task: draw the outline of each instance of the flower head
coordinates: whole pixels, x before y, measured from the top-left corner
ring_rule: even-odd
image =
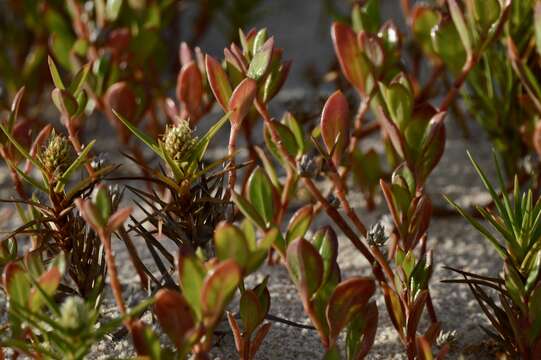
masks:
[[[182,159],[193,147],[195,144],[197,139],[193,135],[190,127],[188,121],[182,119],[174,126],[168,126],[163,136],[164,148],[167,153],[172,159],[177,161]]]
[[[71,145],[67,138],[61,135],[58,135],[53,132],[51,135],[47,144],[43,149],[40,155],[41,160],[45,169],[51,174],[58,176],[67,169],[72,159],[73,154]]]

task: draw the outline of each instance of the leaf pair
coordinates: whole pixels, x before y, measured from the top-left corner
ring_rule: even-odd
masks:
[[[281,236],[276,228],[270,229],[258,243],[255,238],[255,231],[251,229],[252,225],[249,223],[244,223],[244,231],[232,224],[221,222],[216,228],[214,232],[214,243],[217,257],[221,262],[230,259],[235,261],[241,269],[244,276],[248,275],[258,269],[264,261],[271,246],[276,242],[276,237]]]
[[[340,282],[340,271],[337,263],[338,245],[336,237],[331,228],[324,228],[316,233],[311,242],[300,238],[289,244],[286,259],[291,277],[298,289],[306,312],[319,333],[322,342],[327,349],[333,349],[341,331],[351,325],[351,332],[355,333],[354,329],[358,330],[354,339],[351,340],[350,346],[354,349],[353,353],[362,352],[370,348],[377,322],[371,321],[369,327],[362,323],[361,318],[368,319],[371,315],[367,314],[369,309],[373,313],[375,305],[366,306],[376,287],[372,279],[357,277]],[[361,340],[361,333],[366,335],[368,343],[359,347],[357,346]],[[358,321],[356,325],[352,325],[353,321]]]
[[[438,112],[428,104],[419,105],[411,110],[411,99],[408,100],[408,94],[403,85],[395,83],[392,88],[382,86],[383,92],[389,113],[393,114],[395,121],[388,118],[385,112],[380,109],[380,122],[396,152],[408,165],[415,175],[417,185],[421,186],[438,163],[443,154],[445,146],[445,128],[444,121],[446,112]]]

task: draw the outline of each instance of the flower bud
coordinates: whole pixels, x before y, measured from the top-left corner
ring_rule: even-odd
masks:
[[[61,311],[61,317],[60,322],[63,327],[70,330],[80,330],[89,323],[89,312],[87,307],[83,299],[77,296],[72,296],[67,298],[61,306],[60,313]]]
[[[192,130],[189,125],[188,121],[182,119],[174,126],[168,126],[163,136],[164,148],[168,155],[174,160],[178,161],[185,157],[186,154],[192,149],[196,142],[196,138],[192,135]]]
[[[57,135],[53,132],[50,137],[48,144],[44,148],[40,156],[42,162],[45,169],[51,174],[58,176],[66,170],[71,163],[73,152],[70,144],[67,138],[61,135]]]

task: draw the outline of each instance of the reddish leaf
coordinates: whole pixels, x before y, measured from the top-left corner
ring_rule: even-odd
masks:
[[[367,57],[374,67],[379,68],[383,66],[385,59],[384,50],[379,38],[374,35],[371,35],[365,32],[361,32],[358,36],[359,45],[361,50]]]
[[[182,295],[177,291],[163,288],[159,290],[155,296],[154,312],[160,325],[175,344],[180,349],[186,339],[186,335],[194,328],[195,323],[191,309],[189,305]]]
[[[348,26],[338,22],[333,23],[331,32],[334,48],[342,70],[342,72],[346,78],[361,94],[365,94],[366,92],[365,80],[367,75],[367,67],[363,63],[361,50],[357,40],[357,37],[353,30]]]
[[[406,333],[409,338],[414,338],[416,334],[418,325],[428,297],[428,293],[427,290],[422,290],[417,296],[413,304],[410,312],[407,317],[407,323],[406,327],[407,327]]]
[[[61,277],[61,273],[57,267],[52,267],[51,269],[41,275],[37,281],[38,284],[45,293],[49,296],[53,296],[60,283]],[[45,300],[41,292],[36,288],[32,288],[29,299],[29,306],[32,311],[39,311],[40,307],[45,304]]]
[[[296,211],[290,220],[288,224],[286,236],[286,243],[288,244],[297,239],[303,237],[306,233],[312,222],[313,218],[313,205],[307,205]]]
[[[79,199],[75,199],[75,204],[84,219],[93,229],[97,231],[101,230],[103,225],[101,219],[100,215],[97,210],[93,205],[90,200],[78,198]]]
[[[227,302],[233,294],[242,278],[240,267],[232,260],[227,260],[218,264],[212,271],[210,275],[206,278],[201,291],[201,298],[204,321],[206,327],[212,327],[219,319]]]
[[[121,55],[125,51],[129,48],[130,43],[131,39],[131,32],[129,28],[125,27],[112,30],[110,34],[107,42],[107,46],[112,49],[114,54],[117,56]]]
[[[178,76],[177,82],[176,95],[179,101],[183,104],[188,115],[192,121],[197,121],[201,115],[201,106],[203,94],[203,81],[201,73],[195,62],[192,62],[183,66]]]
[[[112,233],[122,225],[130,215],[132,211],[132,207],[127,207],[129,208],[125,208],[117,210],[113,215],[111,215],[108,221],[107,227],[108,231]]]
[[[297,287],[305,305],[309,302],[321,285],[323,280],[323,262],[320,255],[311,243],[300,237],[288,246],[286,259],[291,276]]]
[[[243,73],[244,65],[243,61],[236,56],[230,49],[226,48],[224,50],[224,55],[226,62],[232,65],[239,73]]]
[[[264,323],[259,329],[255,335],[251,348],[251,358],[254,359],[256,358],[255,355],[262,343],[265,337],[270,330],[271,326],[271,323]]]
[[[406,153],[405,150],[405,142],[403,137],[400,131],[394,122],[388,119],[386,115],[380,107],[379,112],[380,116],[378,118],[382,127],[385,132],[398,155],[404,158]]]
[[[359,314],[375,291],[375,285],[372,279],[360,277],[355,277],[341,282],[335,289],[328,303],[326,311],[326,315],[329,326],[329,333],[330,343],[334,344],[341,331],[346,327],[353,317]]]
[[[425,180],[439,162],[444,152],[446,135],[444,120],[446,113],[444,112],[440,112],[431,119],[425,132],[419,163],[416,167],[416,172],[417,174],[416,179],[419,184],[423,184]]]
[[[29,152],[32,157],[37,156],[38,151],[40,151],[43,145],[48,138],[54,127],[50,124],[48,124],[40,131],[33,142]],[[27,160],[25,165],[24,172],[27,173],[31,170],[32,166],[32,162],[29,160]],[[18,140],[16,136],[14,137]]]
[[[243,340],[239,326],[234,316],[231,312],[227,311],[226,314],[230,327],[232,331],[235,343],[236,350],[240,354],[243,349]]]
[[[387,310],[394,327],[398,331],[401,336],[404,336],[403,331],[405,324],[405,318],[403,306],[397,294],[387,285],[383,283],[382,289]]]
[[[232,94],[232,90],[227,76],[220,63],[215,59],[211,56],[207,55],[205,59],[206,70],[209,83],[211,89],[217,101],[225,112],[228,110],[228,103],[230,98]]]
[[[135,125],[137,124],[139,119],[137,116],[137,101],[134,93],[127,82],[118,82],[109,87],[104,97],[108,117],[110,121],[115,127],[124,141],[128,140],[131,133],[118,121],[117,117],[113,114],[113,110]]]
[[[233,92],[229,101],[228,108],[232,112],[230,117],[232,126],[239,128],[244,118],[248,113],[251,107],[255,97],[257,89],[257,83],[254,79],[246,78],[237,86]]]
[[[184,66],[190,64],[193,60],[193,58],[192,53],[190,48],[186,42],[181,42],[181,44],[179,50],[179,59],[181,66]]]
[[[26,304],[27,302],[30,291],[30,281],[27,276],[27,275],[21,266],[15,262],[9,262],[4,268],[2,279],[2,283],[7,294],[11,302],[14,302],[20,305]]]
[[[372,347],[375,339],[377,329],[378,321],[378,317],[379,313],[375,302],[371,302],[367,304],[363,310],[364,315],[365,326],[362,341],[359,347],[359,350],[356,354],[355,359],[364,359]]]
[[[240,314],[244,327],[247,336],[251,336],[253,332],[261,323],[264,319],[266,314],[263,310],[262,305],[259,301],[257,294],[252,290],[246,290],[242,295],[239,306],[240,310]]]
[[[349,140],[350,125],[349,112],[349,108],[347,100],[340,90],[338,90],[329,97],[322,111],[320,126],[323,139],[329,153],[334,150],[333,157],[333,161],[337,167],[340,163],[340,160]]]

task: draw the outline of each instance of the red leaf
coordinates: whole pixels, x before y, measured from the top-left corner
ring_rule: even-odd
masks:
[[[195,62],[192,62],[183,66],[178,76],[177,83],[176,94],[178,99],[184,106],[186,111],[192,122],[198,120],[201,115],[201,106],[203,94],[203,81],[202,76]]]
[[[365,94],[365,85],[366,69],[360,59],[362,55],[360,47],[358,43],[356,34],[350,27],[342,23],[336,22],[333,23],[331,33],[336,55],[337,55],[343,74],[346,78],[361,94]]]
[[[257,83],[254,79],[246,78],[237,86],[233,92],[229,101],[228,108],[232,113],[230,119],[233,127],[240,127],[243,120],[249,111],[251,107],[255,97],[257,89]]]
[[[138,123],[136,98],[134,93],[127,82],[118,82],[109,87],[104,97],[109,121],[113,124],[124,141],[128,140],[131,134],[124,125],[120,123],[116,116],[113,114],[112,110],[114,110],[126,119],[135,125]]]
[[[375,291],[375,285],[372,279],[361,277],[356,277],[344,281],[337,285],[330,298],[326,310],[326,315],[329,326],[329,336],[331,346],[335,342],[340,333],[347,325],[351,321],[353,317],[359,315]]]
[[[177,291],[163,288],[159,290],[155,297],[156,301],[154,307],[154,312],[161,326],[178,348],[180,348],[184,342],[187,334],[194,328],[195,324],[191,310],[189,305],[181,294]]]
[[[349,132],[350,128],[349,113],[349,108],[346,97],[338,90],[329,97],[323,109],[320,124],[322,137],[329,153],[334,150],[333,157],[333,161],[338,167],[342,155],[349,141]]]
[[[232,94],[232,90],[227,75],[218,61],[211,56],[207,55],[205,61],[206,70],[209,83],[211,89],[217,101],[225,112],[228,108],[228,102]]]

